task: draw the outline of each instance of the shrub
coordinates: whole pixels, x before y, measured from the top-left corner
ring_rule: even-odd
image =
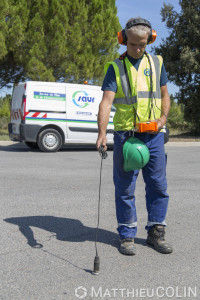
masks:
[[[185,121],[184,116],[184,106],[183,104],[179,104],[175,101],[174,100],[174,99],[171,95],[171,108],[168,116],[168,120],[167,124],[169,128],[173,129],[177,129],[182,130],[190,129],[190,125],[189,123]]]

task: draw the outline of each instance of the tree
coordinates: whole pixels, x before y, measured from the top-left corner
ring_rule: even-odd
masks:
[[[161,54],[164,58],[166,70],[170,80],[180,87],[180,91],[177,95],[178,102],[184,104],[184,113],[185,119],[193,124],[194,131],[200,132],[200,77],[199,73],[200,65],[200,57],[199,53],[200,45],[200,31],[199,27],[200,21],[200,4],[199,0],[180,0],[179,3],[181,7],[181,11],[179,15],[174,9],[172,5],[166,5],[161,9],[162,21],[165,22],[169,30],[169,37],[162,41],[160,46],[155,48],[156,54]]]
[[[2,129],[6,130],[8,128],[8,124],[10,120],[10,116],[11,100],[11,95],[6,95],[4,98],[0,97],[0,130]]]
[[[10,115],[11,99],[11,95],[6,95],[4,98],[0,97],[0,117],[6,117],[9,121]]]
[[[1,0],[0,7],[0,69],[1,87],[27,79],[34,80],[72,82],[81,83],[86,79],[94,83],[99,83],[103,77],[103,67],[106,61],[115,59],[117,56],[117,51],[119,47],[117,41],[117,32],[120,28],[115,0],[28,0]]]

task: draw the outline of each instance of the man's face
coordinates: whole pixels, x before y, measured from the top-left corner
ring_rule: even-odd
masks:
[[[135,33],[131,31],[128,31],[127,36],[127,51],[128,55],[136,59],[140,58],[143,54],[145,50],[147,43],[148,37],[148,33],[146,33],[141,36],[139,36]]]

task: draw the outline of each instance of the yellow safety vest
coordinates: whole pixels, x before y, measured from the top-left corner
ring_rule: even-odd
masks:
[[[113,62],[108,62],[104,67],[106,73],[108,68],[112,63],[115,73],[116,77],[117,89],[113,103],[116,108],[115,116],[113,120],[114,126],[114,131],[119,131],[130,130],[134,128],[134,122],[145,122],[151,120],[155,120],[161,116],[161,102],[160,79],[162,65],[163,61],[161,56],[154,56],[148,54],[151,62],[152,69],[153,95],[151,95],[150,78],[150,68],[148,59],[146,55],[144,55],[141,61],[137,72],[135,68],[126,56],[123,63],[123,60],[117,59]],[[130,89],[129,90],[128,84],[125,73],[124,66],[125,62],[130,85]],[[153,98],[153,107],[151,111],[151,102]],[[131,96],[130,94],[130,90],[131,88]]]

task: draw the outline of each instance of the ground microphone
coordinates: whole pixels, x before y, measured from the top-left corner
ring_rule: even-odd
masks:
[[[94,264],[94,268],[92,274],[95,275],[99,275],[100,273],[100,259],[98,255],[98,252],[96,256],[95,255]]]
[[[99,151],[101,158],[100,176],[99,189],[98,209],[98,220],[96,230],[96,237],[95,241],[96,255],[94,261],[94,268],[92,274],[95,275],[99,275],[100,273],[100,259],[98,254],[97,245],[98,230],[99,226],[100,212],[100,205],[101,187],[101,183],[102,165],[103,159],[106,159],[108,155],[106,151],[104,149],[102,145],[100,145]]]

